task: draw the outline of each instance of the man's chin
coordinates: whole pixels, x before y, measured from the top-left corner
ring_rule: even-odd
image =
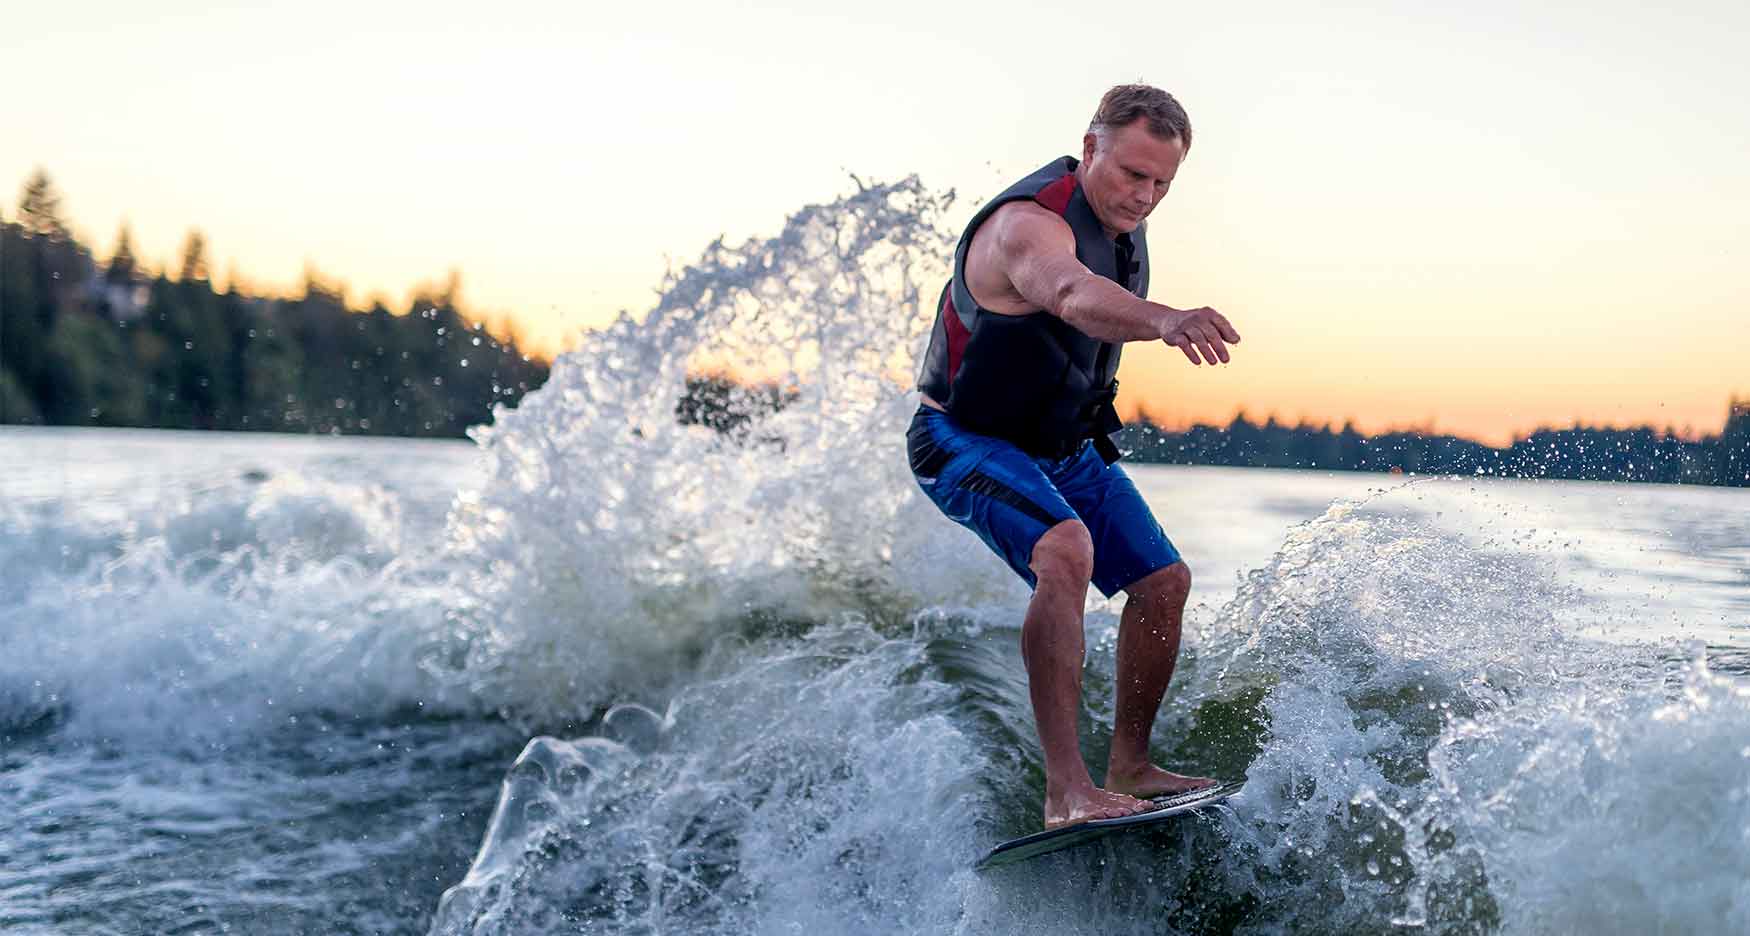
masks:
[[[1144,219],[1120,212],[1113,212],[1109,216],[1101,215],[1096,211],[1102,226],[1116,234],[1126,234],[1133,233]]]

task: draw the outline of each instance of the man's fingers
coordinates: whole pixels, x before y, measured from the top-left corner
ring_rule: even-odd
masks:
[[[1208,339],[1202,330],[1193,326],[1187,330],[1194,345],[1202,354],[1205,361],[1214,365],[1217,359]]]
[[[1224,339],[1231,343],[1239,343],[1241,339],[1237,332],[1224,316],[1211,310],[1211,318]]]
[[[1208,363],[1212,365],[1232,361],[1226,344],[1239,342],[1240,336],[1228,321],[1213,309],[1205,307],[1198,309],[1184,321],[1177,333],[1165,339],[1166,343],[1180,348],[1193,364]]]
[[[1212,325],[1205,325],[1201,329],[1210,362],[1214,363],[1217,359],[1222,363],[1228,363],[1230,359],[1226,346],[1217,330]]]
[[[1204,360],[1213,365],[1218,362],[1226,363],[1229,359],[1226,349],[1214,328],[1206,324],[1193,324],[1187,330],[1203,354]]]
[[[1232,343],[1239,343],[1240,337],[1232,325],[1222,314],[1211,308],[1203,307],[1196,310],[1200,317],[1202,324],[1227,342]]]

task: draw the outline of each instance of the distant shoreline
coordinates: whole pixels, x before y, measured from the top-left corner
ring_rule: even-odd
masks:
[[[1718,435],[1686,439],[1645,426],[1623,429],[1576,426],[1563,429],[1540,428],[1502,448],[1456,436],[1399,431],[1364,436],[1349,423],[1335,431],[1328,426],[1256,424],[1240,413],[1225,427],[1196,425],[1186,430],[1166,430],[1141,417],[1118,434],[1119,445],[1134,462],[1337,470],[1401,474],[1491,476],[1495,477],[1750,487],[1750,400],[1730,399],[1726,423]]]
[[[260,429],[214,429],[179,427],[149,426],[56,425],[0,423],[0,434],[76,433],[93,432],[153,434],[173,433],[207,437],[229,437],[241,440],[251,437],[267,436],[278,439],[346,440],[366,440],[372,442],[408,442],[439,445],[474,444],[465,435],[449,436],[431,436],[395,435],[379,433],[298,431],[268,428]]]

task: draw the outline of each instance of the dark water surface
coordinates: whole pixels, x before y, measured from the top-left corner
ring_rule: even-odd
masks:
[[[1711,930],[1745,913],[1750,852],[1750,704],[1745,695],[1745,552],[1731,532],[1738,491],[1435,479],[1408,485],[1375,476],[1140,466],[1131,469],[1198,574],[1184,660],[1156,734],[1158,755],[1172,764],[1251,781],[1227,814],[981,876],[965,870],[990,843],[1034,828],[1043,781],[1015,640],[1025,592],[946,523],[933,530],[913,586],[947,574],[960,590],[921,598],[901,587],[814,595],[815,610],[704,612],[715,633],[680,625],[665,673],[552,708],[554,670],[469,617],[468,569],[445,544],[454,492],[478,476],[472,447],[460,444],[9,430],[2,445],[10,486],[0,541],[10,572],[0,613],[0,925],[17,932],[774,932],[791,930],[1158,931],[1396,930],[1394,919],[1440,931],[1538,931],[1668,924]],[[1113,604],[1090,609],[1086,753],[1101,764],[1109,719]],[[699,611],[684,604],[645,612],[644,628]],[[632,638],[613,650],[642,665],[651,645]],[[1612,846],[1626,823],[1641,837],[1633,857]]]

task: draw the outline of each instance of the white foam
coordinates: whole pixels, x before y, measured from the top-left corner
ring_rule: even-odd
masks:
[[[624,316],[557,361],[547,384],[513,411],[497,411],[494,426],[475,430],[487,468],[481,487],[459,498],[450,525],[457,551],[479,572],[467,581],[482,616],[476,664],[518,672],[514,686],[497,680],[521,711],[571,711],[664,686],[688,654],[753,608],[817,618],[924,586],[944,598],[963,595],[967,580],[1001,581],[1000,566],[918,546],[954,532],[930,521],[907,468],[901,438],[916,397],[907,393],[950,243],[938,224],[946,200],[910,181],[869,186],[831,204],[808,206],[791,217],[778,235],[732,247],[719,243],[664,282],[659,303],[640,322]],[[734,368],[748,379],[767,377],[796,397],[775,415],[748,409],[753,422],[742,432],[725,434],[675,419],[687,377],[701,367]],[[927,574],[911,575],[928,556]]]
[[[1413,821],[1447,831],[1486,866],[1505,930],[1512,932],[1750,932],[1750,687],[1710,673],[1704,659],[1689,661],[1672,686],[1652,672],[1613,683],[1574,678],[1531,703],[1504,707],[1452,725],[1429,754],[1438,793],[1414,813]]]
[[[634,709],[617,730],[625,740],[534,738],[511,771],[481,850],[465,880],[447,893],[431,928],[434,933],[530,931],[580,917],[620,931],[759,932],[934,931],[952,924],[959,907],[942,882],[967,876],[973,845],[962,829],[981,815],[980,755],[953,720],[954,688],[920,675],[921,644],[883,638],[861,622],[846,619],[783,647],[723,645],[712,652],[701,678],[681,691],[663,714]]]
[[[73,511],[35,510],[29,518],[14,513],[5,542],[13,545],[60,541],[66,547],[34,562],[19,548],[15,580],[27,583],[0,613],[7,652],[0,656],[0,685],[10,690],[0,714],[10,724],[26,724],[44,717],[67,718],[69,729],[111,739],[156,744],[175,737],[191,741],[255,728],[315,710],[359,716],[426,704],[452,708],[469,704],[426,665],[430,657],[445,655],[444,609],[448,601],[441,567],[417,568],[417,551],[407,543],[399,496],[381,486],[318,479],[288,473],[263,483],[245,479],[189,497],[187,491],[167,491],[165,499],[132,508],[125,522],[93,524]]]

